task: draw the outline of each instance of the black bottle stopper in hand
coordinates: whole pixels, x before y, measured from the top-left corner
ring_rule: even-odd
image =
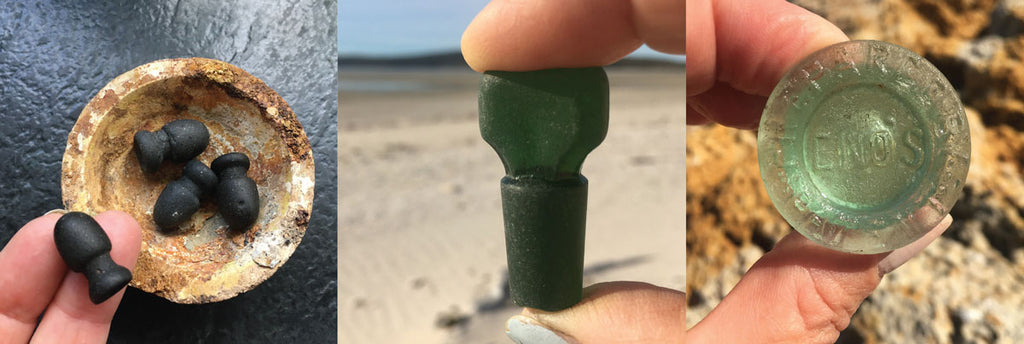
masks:
[[[152,173],[156,171],[164,160],[169,160],[179,163],[186,162],[203,152],[209,143],[209,133],[206,127],[199,121],[187,119],[173,121],[165,125],[158,131],[153,132],[143,131],[137,132],[134,137],[134,150],[143,171],[147,173]]]
[[[54,239],[58,252],[71,270],[85,274],[89,284],[89,296],[92,303],[99,304],[108,299],[128,284],[132,278],[131,272],[126,268],[115,263],[110,256],[111,243],[105,232],[93,218],[81,212],[69,212],[61,217],[56,223],[54,230]]]
[[[256,183],[246,175],[250,162],[248,158],[244,153],[227,153],[217,158],[211,163],[211,167],[219,179],[217,190],[217,204],[220,212],[232,230],[241,231],[247,230],[257,219],[259,211],[259,196]]]
[[[158,227],[169,232],[191,217],[199,208],[201,196],[211,194],[215,189],[218,181],[217,177],[211,169],[197,160],[191,160],[185,165],[181,178],[169,183],[160,194],[154,206],[153,213],[153,218]]]

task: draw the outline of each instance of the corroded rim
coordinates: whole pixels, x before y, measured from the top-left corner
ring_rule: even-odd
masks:
[[[314,165],[310,144],[301,125],[287,103],[259,79],[237,67],[221,61],[202,58],[185,58],[154,61],[131,70],[117,77],[99,91],[83,110],[69,136],[62,163],[62,196],[65,209],[95,214],[109,210],[122,210],[113,205],[108,190],[122,178],[137,178],[127,183],[157,185],[180,176],[180,171],[170,171],[160,178],[144,177],[129,164],[115,175],[97,175],[99,165],[109,169],[113,162],[134,159],[131,142],[123,137],[127,130],[155,130],[164,124],[133,112],[138,109],[128,107],[162,88],[165,83],[175,83],[177,92],[196,84],[243,108],[252,109],[251,113],[232,112],[224,129],[239,121],[252,121],[254,127],[265,129],[271,139],[261,143],[254,137],[232,136],[225,130],[223,142],[252,146],[250,158],[255,160],[249,176],[270,185],[259,185],[261,201],[261,219],[249,232],[238,235],[225,235],[226,228],[216,226],[219,215],[210,214],[186,234],[167,236],[157,231],[149,214],[138,211],[132,214],[143,228],[143,242],[132,286],[178,303],[204,303],[225,300],[253,288],[271,276],[292,254],[304,235],[312,209],[314,185]],[[206,236],[204,245],[216,245],[220,251],[199,253],[176,249],[200,231],[220,231]],[[216,147],[218,140],[213,140],[200,160],[208,164],[214,154],[221,154],[239,147]],[[260,161],[260,144],[275,143],[273,161]],[[137,198],[152,203],[158,191],[140,190]],[[167,257],[180,258],[195,254],[176,266],[166,263]],[[140,121],[131,129],[123,123],[133,116],[140,116]],[[184,103],[175,105],[185,107],[191,98],[183,92],[176,101]],[[279,175],[262,176],[261,164]],[[210,254],[225,260],[210,266]],[[194,267],[187,266],[189,259],[195,259]],[[212,126],[210,134],[218,134]]]

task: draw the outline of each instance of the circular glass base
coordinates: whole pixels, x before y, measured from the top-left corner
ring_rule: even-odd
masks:
[[[942,74],[922,57],[902,47],[879,41],[850,41],[829,46],[808,56],[787,73],[772,92],[761,120],[758,135],[758,151],[760,171],[769,195],[777,209],[794,228],[809,239],[829,248],[845,252],[869,254],[890,251],[915,241],[941,221],[960,195],[970,160],[970,136],[965,114],[956,92]]]

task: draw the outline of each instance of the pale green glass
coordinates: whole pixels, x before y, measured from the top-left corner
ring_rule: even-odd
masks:
[[[879,41],[852,41],[829,46],[812,54],[793,67],[774,89],[762,117],[758,134],[759,165],[769,196],[784,218],[799,232],[813,241],[835,250],[864,254],[890,251],[915,241],[941,221],[960,195],[970,160],[970,136],[965,114],[956,92],[942,74],[922,57],[902,47]]]

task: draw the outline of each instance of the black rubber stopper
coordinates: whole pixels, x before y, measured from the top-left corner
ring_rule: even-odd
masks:
[[[245,154],[236,152],[223,155],[215,159],[211,164],[212,170],[217,174],[219,181],[217,188],[217,202],[219,211],[232,230],[243,231],[249,229],[256,220],[259,212],[259,196],[256,183],[246,175],[250,164],[249,158]]]
[[[163,161],[168,160],[179,163],[185,162],[195,157],[204,151],[209,142],[209,132],[205,125],[198,121],[189,119],[171,121],[165,125],[159,130],[155,132],[141,131],[137,132],[134,137],[134,150],[143,171],[147,173],[154,173]]]
[[[183,168],[183,174],[180,179],[170,182],[161,193],[154,206],[153,213],[153,218],[158,227],[166,231],[175,230],[182,223],[188,219],[199,209],[200,197],[211,194],[215,191],[218,179],[214,172],[208,167],[197,160],[190,160]]]
[[[501,181],[501,187],[511,298],[517,305],[551,311],[555,311],[571,307],[582,299],[582,277],[585,237],[587,181],[582,175],[574,178],[555,181],[526,177],[522,178],[504,177]]]
[[[84,273],[89,283],[89,296],[92,303],[99,304],[108,299],[128,284],[132,278],[131,271],[124,267],[116,264],[110,257],[111,243],[108,237],[96,221],[88,215],[80,212],[69,212],[61,217],[55,224],[54,233],[54,240],[59,253],[70,269],[76,272]]]

